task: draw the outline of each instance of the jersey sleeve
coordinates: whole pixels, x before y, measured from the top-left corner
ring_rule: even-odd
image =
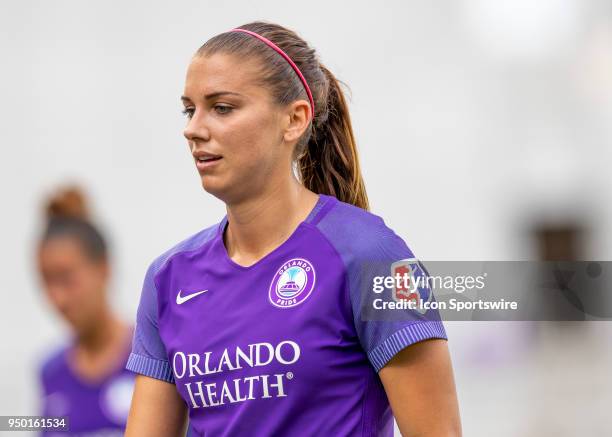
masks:
[[[368,244],[367,250],[362,251],[353,258],[353,262],[348,267],[349,285],[349,293],[356,331],[360,342],[374,368],[378,372],[401,350],[413,344],[424,340],[436,338],[448,340],[444,326],[440,318],[438,310],[430,308],[423,312],[422,302],[434,301],[433,292],[425,278],[428,274],[423,264],[414,255],[403,240],[395,233],[389,230],[377,237],[375,242]],[[382,278],[387,277],[395,278],[399,274],[401,278],[406,274],[413,286],[406,288],[406,282],[385,285]],[[413,300],[416,308],[391,309],[383,303],[390,303],[397,306],[399,302]],[[417,300],[422,303],[417,307]]]
[[[52,367],[53,359],[46,356],[37,366],[38,382],[38,392],[39,396],[37,409],[40,416],[51,416],[49,409],[48,396],[50,392],[48,387],[51,377],[49,369]],[[45,435],[44,429],[39,435]]]
[[[147,270],[144,281],[137,313],[132,344],[132,348],[125,369],[174,384],[174,379],[164,344],[160,336],[158,322],[158,304],[157,295],[158,291],[154,279],[156,262],[153,262]]]

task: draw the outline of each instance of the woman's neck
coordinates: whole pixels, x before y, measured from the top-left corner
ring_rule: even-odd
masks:
[[[124,357],[131,341],[131,331],[128,325],[113,315],[110,309],[105,309],[91,326],[84,332],[78,333],[75,348],[70,351],[69,364],[80,379],[94,383],[98,382],[124,364],[123,363]]]
[[[113,315],[109,308],[105,308],[99,312],[94,322],[85,330],[77,334],[77,344],[79,348],[89,353],[94,353],[107,348],[124,341],[129,328],[124,322]]]
[[[296,181],[292,184],[278,184],[272,189],[240,203],[227,206],[228,227],[224,237],[224,241],[229,257],[239,264],[247,266],[253,264],[279,246],[290,236],[300,223],[306,219],[318,200],[318,195],[309,190]]]

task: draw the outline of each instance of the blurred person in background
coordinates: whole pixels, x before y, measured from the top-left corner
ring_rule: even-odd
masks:
[[[104,436],[123,436],[134,382],[133,373],[124,369],[130,350],[133,328],[114,314],[108,300],[108,286],[111,271],[107,243],[99,230],[89,220],[88,210],[84,196],[78,187],[66,187],[47,199],[45,207],[47,223],[37,248],[37,266],[47,299],[70,328],[72,335],[70,341],[47,356],[40,365],[40,381],[44,397],[40,414],[46,416],[68,416],[69,432],[49,431],[40,434],[46,437],[53,435]]]

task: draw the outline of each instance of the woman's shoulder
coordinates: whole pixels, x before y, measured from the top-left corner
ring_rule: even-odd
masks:
[[[354,205],[338,200],[335,204],[316,225],[325,236],[341,255],[367,259],[374,258],[394,257],[398,255],[407,256],[412,255],[405,242],[385,221],[381,215],[363,209]]]
[[[44,381],[49,381],[55,378],[59,374],[65,372],[66,365],[64,357],[70,346],[69,342],[62,342],[64,343],[47,348],[41,353],[41,357],[38,363],[38,371],[40,379]]]
[[[167,262],[173,257],[178,254],[198,249],[213,239],[219,228],[221,222],[220,221],[216,223],[189,235],[162,251],[162,253],[155,256],[149,265],[149,272],[154,274],[160,271]]]

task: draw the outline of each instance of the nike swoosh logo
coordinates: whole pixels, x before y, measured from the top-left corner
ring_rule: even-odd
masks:
[[[180,305],[189,300],[195,297],[208,291],[209,290],[204,290],[200,291],[187,295],[183,296],[181,295],[182,291],[183,290],[179,290],[179,292],[177,295],[176,299],[176,303]]]

